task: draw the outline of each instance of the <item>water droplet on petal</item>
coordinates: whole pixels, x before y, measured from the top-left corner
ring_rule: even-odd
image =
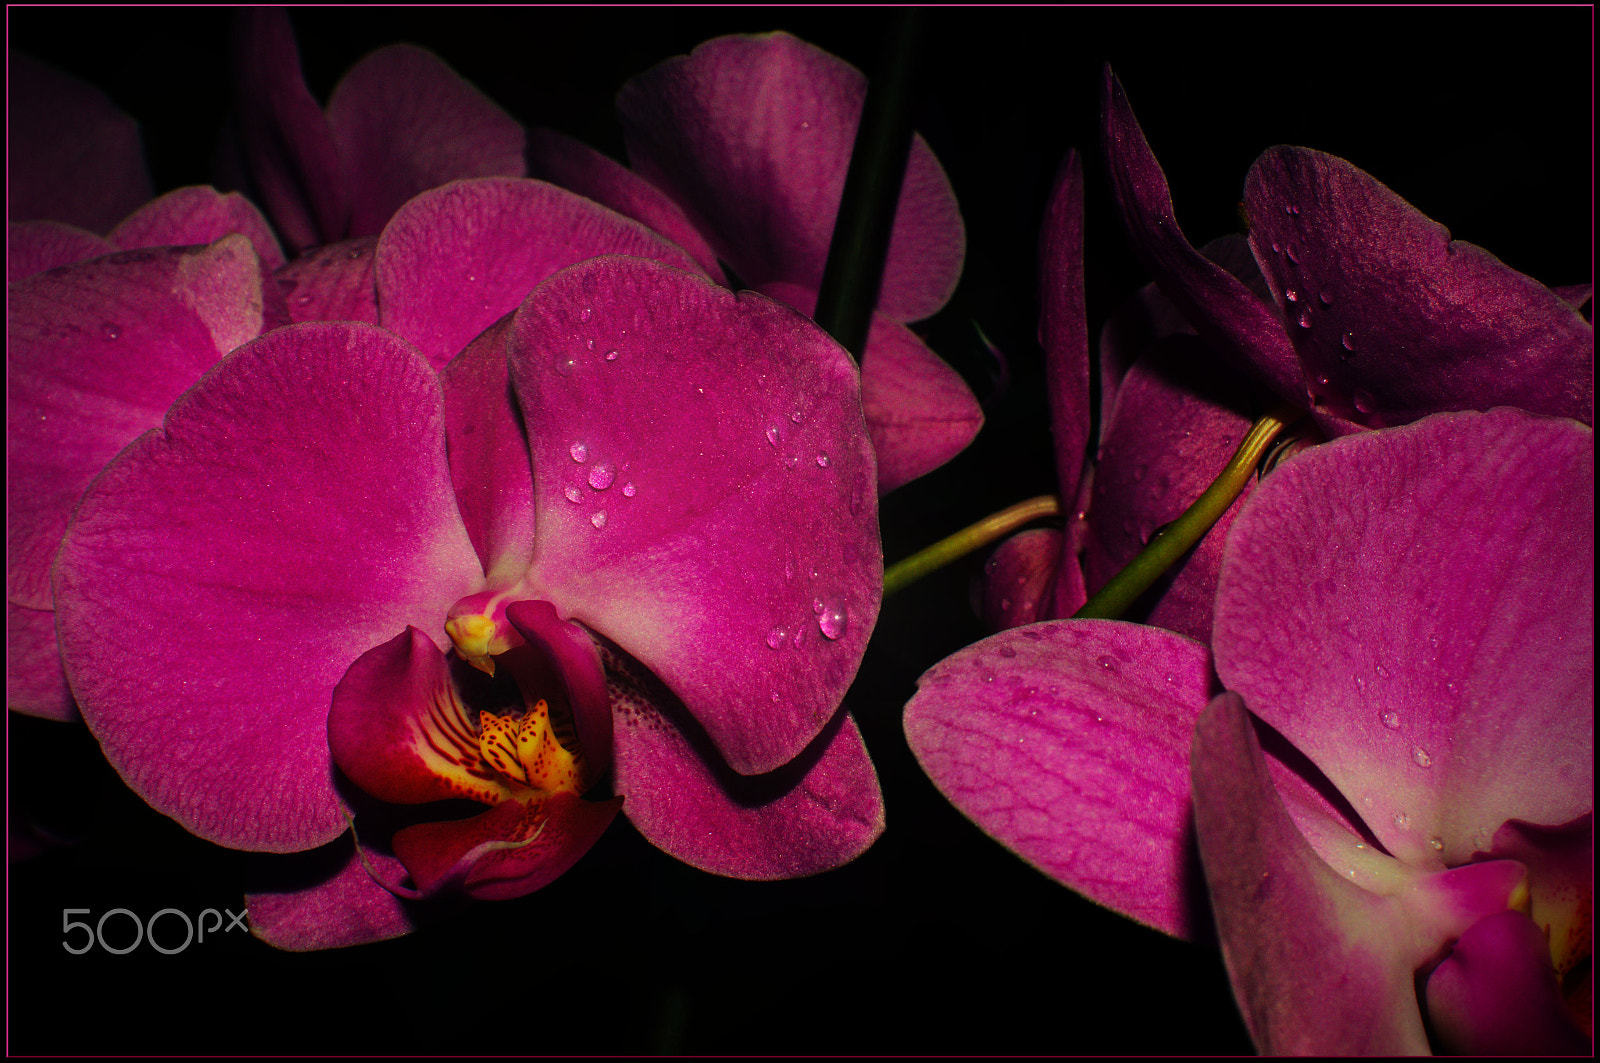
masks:
[[[1286,204],[1284,208],[1285,215],[1297,216],[1300,212],[1297,205],[1290,204]]]
[[[1381,715],[1381,720],[1384,726],[1390,729],[1398,729],[1401,721],[1401,717],[1399,713],[1393,710],[1386,710]]]
[[[1312,316],[1309,309],[1303,309],[1298,318],[1299,325],[1303,328],[1308,328],[1311,326]]]
[[[829,464],[829,456],[824,452],[820,452],[816,458],[816,464],[820,467],[826,468]]]
[[[779,442],[781,438],[781,433],[779,428],[775,425],[767,428],[765,434],[769,444],[776,446]]]
[[[1293,248],[1291,247],[1287,247],[1285,252],[1287,259],[1292,263],[1298,263],[1298,258]]]
[[[774,650],[779,650],[788,637],[788,633],[780,626],[775,626],[768,633],[766,637],[766,642],[769,647]]]
[[[1412,748],[1412,759],[1420,768],[1429,768],[1432,763],[1431,757],[1420,745]]]
[[[619,355],[619,351],[613,348],[606,351],[603,358],[607,361],[614,361],[618,359]]]
[[[586,308],[580,311],[579,317],[580,323],[587,323],[591,321],[593,317],[593,310],[590,308]]]
[[[615,466],[610,462],[601,462],[592,467],[588,477],[588,481],[591,487],[596,490],[604,490],[610,488],[616,477]]]
[[[1324,306],[1331,306],[1333,300],[1332,295],[1329,291],[1323,290],[1319,292],[1318,298]]]
[[[600,529],[606,526],[608,518],[605,510],[597,510],[590,516],[590,522],[596,529]]]
[[[1357,388],[1352,395],[1352,403],[1357,411],[1364,414],[1372,413],[1375,405],[1374,397],[1367,391]]]
[[[579,488],[573,486],[565,489],[564,493],[568,500],[573,503],[578,503],[582,501],[582,494]]]
[[[1431,848],[1436,851],[1441,851],[1444,847],[1443,839],[1438,836],[1433,836],[1428,839],[1428,843]]]
[[[1119,672],[1119,668],[1115,659],[1108,655],[1101,655],[1096,658],[1096,664],[1103,670],[1113,673]]]
[[[636,488],[632,481],[625,483],[622,489],[624,496],[631,498],[635,496],[636,492]]]
[[[101,329],[102,337],[107,341],[114,341],[119,338],[122,332],[122,326],[113,323],[107,322],[102,324]]]
[[[1275,253],[1281,253],[1281,246],[1276,242],[1271,243],[1271,250]]]
[[[1403,830],[1409,828],[1409,815],[1404,811],[1398,811],[1393,814],[1392,820],[1395,826]]]
[[[823,607],[818,616],[818,625],[822,634],[830,640],[836,640],[844,636],[848,630],[848,614],[844,599],[837,597],[831,597],[823,603]]]
[[[796,649],[800,648],[804,640],[805,631],[804,627],[798,627],[795,631],[791,643]]]
[[[559,375],[569,376],[577,367],[577,362],[575,358],[571,356],[562,357],[558,355],[554,362],[554,366]]]
[[[587,445],[581,442],[574,442],[569,448],[569,452],[571,457],[574,462],[583,463],[588,461],[589,457],[589,451]]]
[[[1299,293],[1294,289],[1290,288],[1285,290],[1285,300],[1292,303],[1298,302],[1299,298]]]
[[[585,339],[585,348],[591,351],[595,349],[595,342],[593,338]]]
[[[1378,678],[1385,679],[1389,678],[1390,674],[1389,670],[1382,663],[1377,663],[1375,666],[1375,672]]]

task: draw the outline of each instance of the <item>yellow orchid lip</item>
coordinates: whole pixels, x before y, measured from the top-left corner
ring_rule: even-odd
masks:
[[[561,792],[578,793],[582,771],[582,756],[574,741],[572,751],[568,750],[557,736],[550,717],[550,707],[546,700],[540,699],[522,716],[499,715],[486,711],[479,712],[479,748],[483,759],[506,779],[542,794]]]

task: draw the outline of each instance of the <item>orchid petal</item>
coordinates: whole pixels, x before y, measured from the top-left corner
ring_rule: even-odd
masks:
[[[1136,255],[1166,295],[1214,350],[1241,367],[1259,374],[1281,398],[1301,406],[1306,402],[1306,388],[1299,362],[1278,318],[1259,302],[1243,282],[1195,250],[1179,230],[1165,178],[1133,114],[1120,82],[1107,66],[1104,72],[1102,138],[1120,214]]]
[[[175,190],[149,202],[126,218],[110,232],[108,240],[120,249],[201,244],[210,244],[230,234],[240,233],[250,240],[265,271],[270,272],[284,265],[285,258],[266,219],[255,206],[237,192],[223,194],[208,186],[192,186]]]
[[[660,682],[614,654],[608,654],[611,700],[618,721],[615,786],[626,798],[627,817],[652,844],[680,860],[707,872],[748,880],[789,879],[832,869],[857,858],[884,830],[884,809],[876,775],[854,720],[842,710],[804,752],[778,770],[761,776],[741,776],[729,771],[678,700]]]
[[[209,247],[125,252],[26,278],[11,287],[8,296],[7,377],[8,449],[7,474],[7,599],[34,609],[50,608],[49,567],[74,505],[102,466],[142,432],[159,424],[169,405],[225,352],[257,334],[262,324],[262,281],[257,259],[246,238],[233,235]]]
[[[436,369],[442,367],[488,326],[517,308],[534,286],[561,268],[601,254],[622,254],[655,259],[690,270],[696,265],[681,249],[639,224],[562,188],[526,179],[484,178],[459,181],[422,193],[404,205],[385,229],[378,246],[377,281],[383,325],[416,343]]]
[[[1206,371],[1208,353],[1197,338],[1177,335],[1152,348],[1131,369],[1121,385],[1099,455],[1088,516],[1083,562],[1085,586],[1097,591],[1134,558],[1162,526],[1180,517],[1222,471],[1251,425],[1249,394],[1240,381]],[[1151,589],[1138,619],[1206,642],[1210,638],[1213,602],[1226,534],[1251,490],[1247,488],[1193,550]]]
[[[313,248],[278,271],[276,277],[291,320],[296,323],[311,321],[358,321],[376,325],[380,323],[375,276],[377,237],[363,237]]]
[[[524,135],[520,125],[435,55],[414,45],[398,44],[376,50],[349,69],[332,92],[327,109],[327,123],[351,179],[352,197],[349,237],[377,234],[404,203],[421,192],[461,178],[524,176]]]
[[[1317,856],[1293,825],[1274,789],[1249,716],[1237,694],[1226,693],[1214,698],[1196,723],[1192,759],[1195,827],[1227,967],[1249,1031],[1262,1054],[1364,1055],[1421,1054],[1429,1050],[1413,988],[1413,962],[1392,943],[1406,938],[1403,908],[1395,900],[1370,893],[1347,882]]]
[[[727,283],[715,253],[676,202],[637,173],[575,139],[551,129],[535,128],[527,131],[530,176],[566,188],[646,225],[683,248],[706,275],[721,283]]]
[[[1432,973],[1425,984],[1428,1013],[1438,1037],[1454,1052],[1481,1055],[1591,1055],[1593,1045],[1566,1013],[1543,933],[1528,916],[1512,910],[1482,919],[1457,940],[1450,954]]]
[[[623,801],[621,797],[594,804],[569,793],[555,793],[530,808],[511,800],[466,820],[417,824],[403,829],[394,836],[395,851],[422,892],[431,895],[451,886],[458,888],[480,900],[511,900],[542,888],[569,870],[593,845],[613,820]]]
[[[1188,842],[1190,805],[1186,766],[1195,713],[1205,703],[1211,681],[1206,647],[1176,634],[1120,622],[1065,620],[1005,631],[959,651],[927,671],[905,710],[906,737],[919,763],[943,794],[985,832],[1043,872],[1089,898],[1166,933],[1188,938],[1200,933],[1195,896],[1201,884]]]
[[[1056,608],[1055,601],[1058,568],[1066,564],[1077,570],[1076,556],[1067,552],[1064,533],[1056,529],[1042,528],[1023,531],[1000,544],[985,565],[982,589],[983,599],[979,611],[987,626],[998,631],[1070,615],[1087,600],[1083,592],[1081,570],[1077,580],[1076,604],[1069,609]]]
[[[1043,346],[1059,497],[1070,500],[1076,497],[1087,448],[1090,421],[1088,336],[1085,306],[1083,256],[1083,167],[1076,151],[1070,151],[1056,176],[1041,233],[1039,257],[1041,313],[1038,338]]]
[[[8,50],[8,147],[7,216],[10,221],[48,220],[67,223],[99,234],[107,231],[153,195],[137,124],[97,88],[19,51]]]
[[[274,8],[242,8],[236,13],[233,39],[239,141],[262,203],[289,245],[298,251],[347,237],[352,208],[351,177],[322,110],[305,85],[293,29],[285,10]]]
[[[75,723],[81,718],[69,692],[59,653],[53,610],[30,608],[8,601],[6,605],[6,702],[8,709],[27,715]]]
[[[983,426],[983,412],[965,381],[909,328],[874,314],[861,363],[862,404],[878,465],[878,488],[880,495],[931,472],[964,450]],[[815,311],[817,292],[794,284],[775,282],[763,286],[763,292],[808,315]]]
[[[851,65],[788,34],[779,32],[756,36],[725,36],[700,44],[691,55],[672,58],[627,82],[618,95],[617,103],[633,168],[676,200],[743,280],[756,288],[778,280],[819,288],[865,95],[867,79]],[[889,320],[903,322],[929,317],[946,303],[958,281],[965,244],[964,230],[950,183],[926,143],[918,136],[911,147],[876,309]]]
[[[1373,178],[1341,159],[1305,148],[1275,147],[1255,161],[1245,184],[1251,243],[1274,292],[1296,352],[1319,396],[1335,413],[1373,428],[1402,424],[1434,412],[1506,405],[1592,423],[1594,328],[1556,294],[1473,244],[1450,240],[1450,233]]]
[[[551,603],[540,601],[521,601],[507,607],[506,618],[550,666],[550,674],[534,685],[517,678],[523,690],[548,688],[569,708],[578,742],[586,758],[586,778],[591,784],[607,771],[613,742],[613,718],[601,656],[592,636],[575,623],[561,621]]]
[[[404,874],[403,865],[390,854],[358,851],[350,836],[341,836],[322,848],[299,854],[252,854],[249,860],[248,887],[245,898],[251,934],[273,947],[294,953],[359,945],[402,937],[416,928],[418,909],[377,883],[363,861],[363,856],[397,881]]]
[[[512,376],[528,425],[539,517],[539,545],[527,582],[536,594],[627,650],[680,696],[736,771],[754,775],[786,763],[810,742],[838,707],[878,615],[882,575],[872,450],[860,414],[858,374],[847,353],[795,312],[753,292],[736,295],[702,278],[644,260],[612,257],[591,260],[555,275],[534,291],[515,318],[509,346]]]
[[[1213,643],[1219,676],[1333,780],[1393,855],[1416,866],[1464,864],[1508,818],[1559,825],[1593,809],[1593,434],[1574,422],[1500,409],[1486,413],[1439,414],[1405,428],[1347,437],[1292,457],[1262,482],[1234,527],[1223,562]]]
[[[1564,975],[1593,954],[1593,885],[1594,873],[1593,816],[1591,812],[1570,823],[1548,828],[1512,821],[1503,825],[1493,838],[1491,851],[1495,856],[1518,861],[1529,868],[1530,893],[1528,913],[1542,931],[1559,974]]]
[[[109,241],[86,230],[62,222],[34,221],[9,224],[7,247],[7,283],[11,284],[23,278],[55,268],[111,254],[117,249]]]
[[[334,688],[352,660],[412,623],[437,629],[449,604],[481,585],[482,573],[456,510],[445,459],[438,379],[409,344],[372,326],[321,322],[279,329],[235,351],[173,405],[162,428],[143,435],[108,466],[83,498],[54,570],[58,623],[72,691],[113,766],[141,797],[203,838],[240,849],[295,851],[326,843],[345,829],[331,781],[326,722]]]

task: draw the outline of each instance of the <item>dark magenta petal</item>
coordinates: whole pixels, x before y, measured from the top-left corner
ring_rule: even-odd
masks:
[[[305,85],[292,27],[285,10],[273,8],[242,8],[236,13],[233,48],[239,138],[246,162],[262,203],[288,244],[297,250],[346,238],[351,217],[352,181],[322,110]]]
[[[327,107],[327,122],[352,185],[350,237],[378,234],[402,204],[419,193],[461,178],[496,176],[521,177],[525,172],[522,126],[430,52],[407,43],[380,48],[353,66],[335,87]]]
[[[607,257],[576,265],[541,284],[518,312],[509,345],[512,377],[525,415],[533,458],[540,539],[528,580],[532,593],[620,645],[659,677],[682,699],[735,770],[749,774],[769,771],[795,757],[832,716],[856,670],[878,613],[882,577],[873,456],[860,409],[858,374],[847,353],[797,312],[754,293],[734,294],[703,278],[640,259]]]
[[[1464,864],[1511,817],[1544,824],[1562,824],[1593,809],[1593,433],[1575,422],[1500,410],[1437,415],[1403,428],[1346,437],[1292,457],[1263,481],[1233,527],[1222,566],[1213,643],[1220,678],[1327,774],[1394,856],[1416,866]]]
[[[1283,399],[1303,406],[1307,401],[1305,381],[1295,353],[1278,318],[1234,275],[1193,249],[1177,225],[1166,179],[1139,127],[1121,85],[1108,67],[1104,73],[1103,108],[1103,143],[1119,211],[1137,256],[1161,289],[1212,348],[1235,365],[1253,371]]]
[[[9,224],[7,247],[7,284],[12,283],[25,277],[54,268],[103,256],[117,250],[109,241],[86,230],[62,222],[34,221]]]
[[[575,192],[642,223],[676,243],[691,255],[702,271],[720,283],[726,281],[714,251],[676,203],[670,197],[635,172],[577,140],[551,129],[536,128],[527,130],[529,175]]]
[[[905,711],[906,737],[921,766],[944,795],[984,831],[1043,872],[1089,898],[1167,933],[1190,938],[1201,931],[1193,901],[1200,886],[1189,847],[1190,798],[1186,768],[1195,716],[1209,694],[1210,672],[1206,647],[1170,632],[1117,622],[1066,620],[1005,631],[961,650],[926,672]]]
[[[730,771],[676,698],[654,678],[612,654],[608,658],[617,729],[615,787],[625,798],[628,818],[652,844],[680,860],[708,872],[742,879],[767,880],[801,877],[841,866],[863,853],[884,830],[884,809],[876,775],[854,720],[842,709],[809,747],[788,764],[766,775],[742,776]]]
[[[377,237],[363,237],[313,248],[276,272],[275,277],[292,321],[296,323],[311,321],[356,321],[379,324],[375,275]]]
[[[865,93],[867,79],[851,65],[788,34],[779,32],[756,36],[725,36],[700,44],[691,55],[674,57],[627,82],[617,100],[633,168],[676,200],[746,284],[758,287],[780,280],[819,289]],[[959,278],[965,243],[964,229],[949,180],[919,136],[913,143],[890,242],[877,311],[892,321],[914,321],[931,315],[946,303]]]
[[[30,608],[8,601],[6,605],[6,703],[8,709],[27,715],[63,721],[78,721],[80,717],[67,685],[59,655],[53,610]]]
[[[415,929],[415,908],[378,883],[362,860],[362,855],[385,880],[399,881],[405,872],[397,857],[369,850],[360,853],[348,834],[313,852],[288,855],[253,854],[250,861],[252,884],[245,896],[251,934],[272,946],[292,953],[350,946],[394,939]]]
[[[235,232],[249,238],[265,270],[269,272],[284,265],[285,258],[266,220],[255,206],[237,192],[223,194],[207,186],[193,186],[179,189],[151,201],[122,221],[107,237],[116,247],[127,250],[146,247],[209,244]]]
[[[1083,605],[1082,577],[1074,555],[1068,560],[1063,532],[1048,527],[1024,531],[1004,541],[985,564],[979,612],[987,626],[994,630],[1005,630],[1060,616],[1064,611],[1054,607],[1058,569],[1065,563],[1078,572],[1076,603],[1063,613],[1069,616]]]
[[[1262,1054],[1358,1055],[1425,1054],[1428,1048],[1413,987],[1413,963],[1404,953],[1410,934],[1399,905],[1348,883],[1313,851],[1292,822],[1274,788],[1248,713],[1237,694],[1227,693],[1214,698],[1196,723],[1191,763],[1195,827],[1227,968],[1248,1029]]]
[[[1161,527],[1178,518],[1221,473],[1251,425],[1249,395],[1241,380],[1218,375],[1206,367],[1212,355],[1196,337],[1177,335],[1151,347],[1122,380],[1100,450],[1089,508],[1083,559],[1085,585],[1091,593],[1100,589],[1138,554]],[[1134,618],[1208,642],[1211,634],[1213,603],[1226,534],[1249,492],[1249,486],[1205,537],[1154,586]]]
[[[121,111],[98,89],[16,50],[8,50],[8,143],[7,216],[10,222],[45,220],[68,223],[98,234],[107,232],[153,194],[136,122]]]
[[[1543,827],[1512,821],[1499,828],[1492,841],[1491,854],[1520,862],[1529,868],[1530,915],[1545,935],[1559,973],[1564,976],[1593,955],[1593,919],[1594,864],[1593,815],[1592,811],[1565,825]]]
[[[262,325],[261,273],[247,240],[234,235],[210,247],[125,252],[26,278],[9,288],[7,323],[7,592],[9,601],[36,609],[50,608],[49,567],[74,505],[101,467],[139,434],[159,424],[169,405],[224,353],[257,335]]]
[[[444,428],[437,377],[411,345],[370,325],[323,323],[283,327],[235,351],[173,405],[162,428],[146,433],[106,468],[81,502],[55,567],[55,599],[67,673],[85,719],[128,784],[151,804],[202,837],[236,848],[289,852],[324,844],[346,829],[332,785],[326,723],[335,685],[360,655],[413,623],[438,633],[450,604],[481,587],[482,573],[455,507],[444,451]]]
[[[394,837],[395,851],[424,895],[457,888],[482,901],[512,899],[536,891],[565,873],[591,848],[621,808],[622,797],[592,804],[568,793],[556,793],[530,809],[510,800],[467,820],[419,824],[402,829]]]
[[[572,716],[578,742],[586,760],[585,777],[591,783],[600,778],[609,767],[613,738],[613,721],[605,673],[598,649],[591,635],[576,623],[561,620],[550,603],[543,601],[518,601],[507,607],[506,618],[551,667],[555,674],[547,684],[557,680],[562,689],[553,696],[532,691],[532,696],[563,700]],[[530,693],[530,686],[517,676],[525,693]]]
[[[982,410],[965,381],[909,328],[874,314],[861,364],[862,404],[878,465],[878,487],[880,495],[936,469],[966,448],[984,424]],[[817,291],[787,283],[763,285],[763,292],[809,315],[815,310]]]
[[[1592,1054],[1592,1041],[1578,1029],[1565,1008],[1544,935],[1534,921],[1520,912],[1506,911],[1479,921],[1456,942],[1449,956],[1433,971],[1426,983],[1427,1008],[1436,1036],[1453,1052],[1478,1055],[1540,1056]]]
[[[1336,414],[1372,427],[1403,424],[1433,412],[1507,405],[1593,423],[1593,327],[1555,293],[1470,243],[1451,240],[1449,233],[1369,175],[1336,157],[1303,148],[1275,147],[1255,161],[1245,184],[1251,243],[1277,298],[1287,331],[1314,388]]]
[[[622,254],[655,259],[690,270],[696,265],[680,248],[638,223],[571,192],[541,182],[509,178],[486,178],[456,182],[424,193],[409,201],[385,228],[378,247],[377,281],[383,325],[415,343],[438,369],[491,324],[517,308],[536,284],[561,268],[601,254]]]
[[[1044,350],[1059,496],[1064,499],[1075,499],[1087,448],[1090,421],[1088,336],[1085,305],[1083,255],[1083,178],[1081,161],[1075,150],[1069,152],[1056,177],[1040,237],[1040,342]]]

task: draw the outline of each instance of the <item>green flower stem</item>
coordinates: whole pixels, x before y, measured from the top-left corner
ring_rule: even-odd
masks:
[[[1039,496],[1017,504],[990,516],[890,566],[885,572],[883,594],[887,597],[932,572],[986,545],[1035,520],[1061,514],[1061,503],[1055,496]]]
[[[1253,425],[1220,475],[1180,517],[1160,530],[1126,567],[1073,614],[1073,618],[1117,619],[1214,526],[1247,485],[1268,445],[1282,430],[1302,415],[1299,410],[1281,405],[1260,418]]]

